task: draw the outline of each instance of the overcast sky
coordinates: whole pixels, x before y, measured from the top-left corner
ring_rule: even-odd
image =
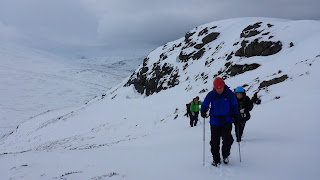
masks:
[[[34,40],[55,41],[72,44],[107,44],[111,46],[124,46],[138,47],[144,45],[159,46],[169,41],[175,40],[183,36],[188,31],[199,25],[218,20],[240,17],[268,17],[301,20],[299,19],[320,20],[320,0],[163,0],[159,1],[151,0],[0,0],[0,27],[6,27],[30,37],[34,38]]]

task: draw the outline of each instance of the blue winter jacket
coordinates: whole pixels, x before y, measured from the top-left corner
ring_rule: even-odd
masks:
[[[211,103],[211,107],[209,115],[210,115],[210,124],[218,126],[221,126],[226,123],[232,123],[233,121],[233,116],[239,115],[238,104],[236,98],[234,94],[229,88],[228,86],[225,86],[225,90],[222,94],[218,94],[214,89],[208,93],[202,104],[201,109],[201,111],[207,111],[209,108],[210,103]]]

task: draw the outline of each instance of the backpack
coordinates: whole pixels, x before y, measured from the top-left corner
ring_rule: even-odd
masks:
[[[187,114],[191,114],[190,105],[191,107],[191,102],[187,104],[186,103],[187,113]]]

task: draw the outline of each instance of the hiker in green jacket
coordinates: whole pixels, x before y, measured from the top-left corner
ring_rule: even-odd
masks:
[[[202,101],[199,101],[199,96],[195,97],[197,98],[194,98],[192,103],[191,104],[190,109],[192,117],[192,122],[191,120],[190,126],[192,127],[197,125],[199,112],[199,107],[202,103]]]

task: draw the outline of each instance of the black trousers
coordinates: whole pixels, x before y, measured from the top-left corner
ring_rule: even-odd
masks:
[[[246,122],[240,122],[238,123],[234,123],[235,125],[235,133],[237,138],[237,142],[240,142],[241,141],[241,137],[242,137]]]
[[[195,113],[194,117],[191,113],[190,116],[190,126],[192,127],[197,125],[198,119],[199,111],[197,112],[193,112]]]
[[[191,111],[189,114],[188,112],[188,115],[190,119],[190,125],[191,127],[191,123],[193,119]]]
[[[220,146],[221,136],[222,138],[222,155],[224,159],[230,155],[230,150],[234,140],[231,133],[232,129],[232,123],[227,123],[222,126],[211,125],[210,127],[211,129],[211,139],[210,143],[211,147],[211,151],[213,158],[213,160],[217,163],[221,162],[220,161]]]

